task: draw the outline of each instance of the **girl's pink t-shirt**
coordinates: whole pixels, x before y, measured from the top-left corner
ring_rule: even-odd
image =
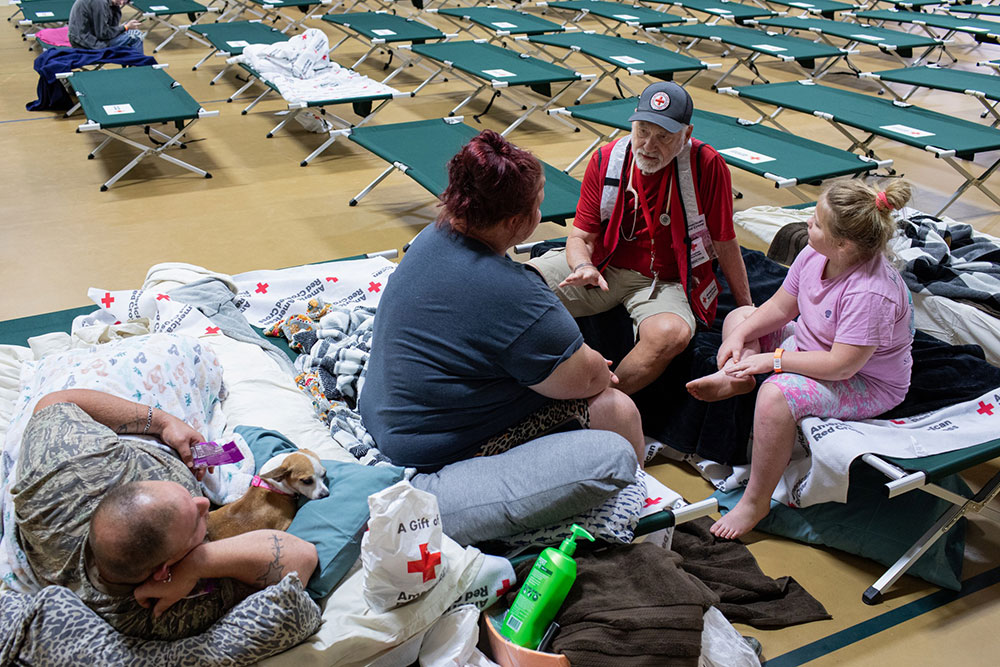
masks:
[[[909,386],[912,364],[911,346],[914,333],[913,313],[909,291],[898,272],[881,253],[832,279],[821,278],[828,259],[808,245],[796,258],[783,283],[783,288],[797,299],[799,313],[795,333],[796,349],[806,351],[819,350],[830,351],[834,342],[862,346],[876,346],[875,352],[858,373],[899,402],[903,399]]]

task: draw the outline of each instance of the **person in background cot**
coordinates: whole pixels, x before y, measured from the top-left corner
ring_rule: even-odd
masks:
[[[897,228],[892,212],[904,206],[910,197],[910,185],[901,181],[892,182],[881,192],[862,182],[854,180],[835,183],[819,197],[814,215],[808,221],[808,246],[798,254],[779,290],[763,306],[738,308],[725,318],[717,372],[687,383],[688,392],[700,400],[713,401],[748,392],[755,388],[755,375],[772,372],[759,389],[755,408],[750,478],[745,493],[736,506],[711,527],[712,534],[733,540],[749,531],[769,512],[771,495],[791,457],[798,421],[809,416],[856,420],[874,417],[900,404],[908,391],[912,365],[911,349],[914,332],[911,298],[903,279],[886,257],[887,244]]]
[[[68,26],[69,43],[75,48],[97,50],[111,48],[127,48],[142,51],[143,33],[138,29],[142,20],[133,19],[120,26],[122,9],[131,0],[76,0],[71,8]]]

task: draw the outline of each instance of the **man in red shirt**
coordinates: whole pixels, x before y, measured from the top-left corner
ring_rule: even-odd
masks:
[[[693,103],[688,92],[674,82],[659,82],[646,87],[631,118],[632,133],[596,150],[588,164],[574,222],[564,250],[554,250],[531,262],[575,317],[600,313],[622,303],[631,314],[637,333],[637,344],[615,369],[621,391],[631,394],[651,383],[688,344],[698,324],[710,327],[715,315],[719,289],[712,265],[717,260],[738,306],[751,304],[748,279],[732,221],[731,175],[722,157],[711,147],[691,137]]]

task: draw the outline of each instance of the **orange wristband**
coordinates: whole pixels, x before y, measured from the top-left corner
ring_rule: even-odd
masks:
[[[782,365],[782,356],[785,349],[779,347],[774,350],[773,367],[773,372],[777,374],[783,372]]]

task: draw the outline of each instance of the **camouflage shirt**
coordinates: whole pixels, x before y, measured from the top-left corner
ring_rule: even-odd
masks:
[[[106,491],[119,484],[135,481],[174,481],[186,487],[193,496],[201,496],[195,478],[173,452],[137,439],[120,440],[112,430],[94,421],[76,404],[62,403],[47,407],[33,416],[24,431],[15,485],[11,488],[19,540],[39,584],[64,586],[75,592],[84,602],[120,632],[137,637],[168,640],[189,636],[204,631],[251,590],[235,580],[221,579],[211,593],[179,601],[157,619],[133,599],[133,587],[101,582],[87,545],[90,517]]]

